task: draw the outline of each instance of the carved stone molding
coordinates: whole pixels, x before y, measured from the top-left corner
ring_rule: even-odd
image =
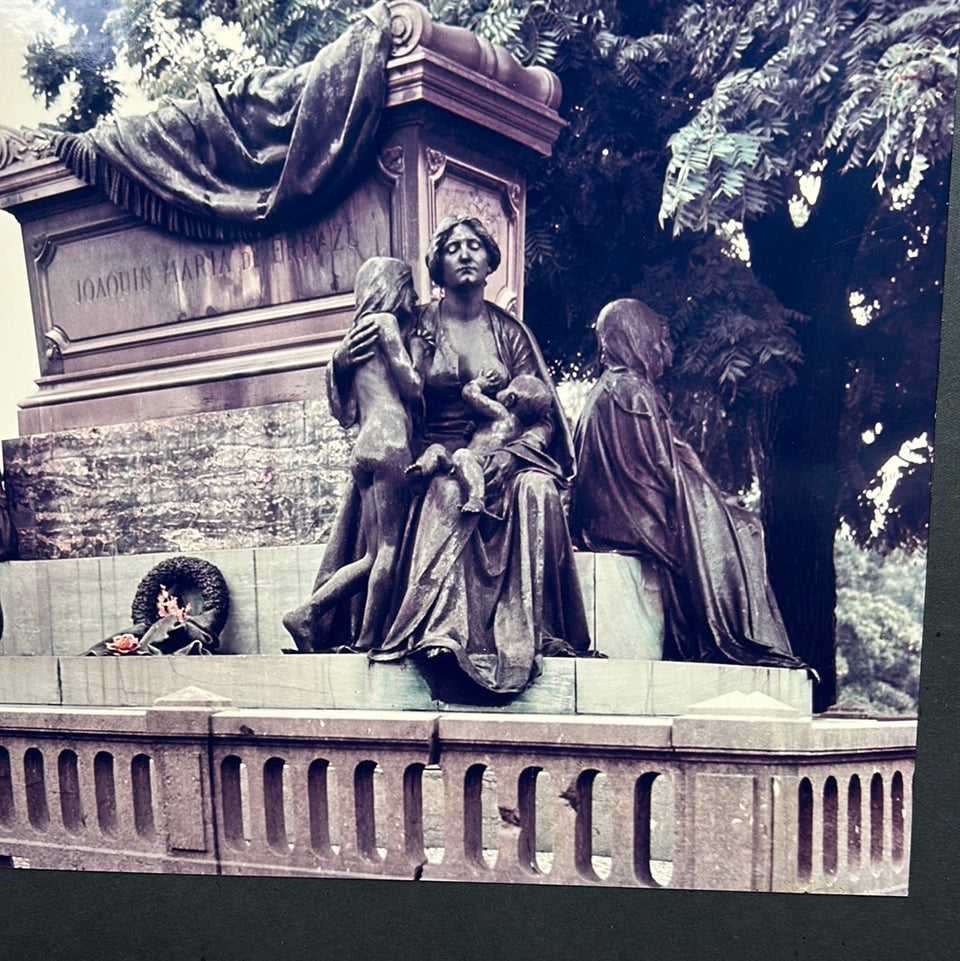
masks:
[[[63,373],[63,365],[62,348],[69,340],[66,335],[60,328],[55,327],[44,334],[46,344],[41,364],[43,376],[51,376]]]
[[[24,163],[53,156],[54,152],[50,141],[44,134],[39,131],[24,127],[17,130],[0,125],[0,171],[17,163]]]
[[[404,159],[402,146],[398,145],[394,145],[382,151],[379,156],[379,164],[384,173],[395,178],[401,176],[404,170]]]
[[[36,263],[40,266],[48,266],[52,261],[57,249],[57,244],[49,237],[45,234],[41,234],[31,239],[30,244],[30,250]]]
[[[391,26],[393,39],[392,58],[399,59],[414,54],[418,49],[438,54],[489,79],[509,87],[513,93],[529,98],[553,110],[559,105],[562,91],[559,80],[551,71],[541,67],[524,67],[506,49],[474,34],[466,28],[434,22],[425,8],[411,0],[394,0],[389,4],[392,18]]]
[[[447,159],[445,153],[429,147],[426,151],[426,156],[427,168],[430,176],[435,178],[441,175],[445,167]]]

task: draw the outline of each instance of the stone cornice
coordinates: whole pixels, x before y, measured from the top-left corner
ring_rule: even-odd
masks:
[[[438,55],[500,87],[504,87],[527,102],[540,105],[552,112],[556,110],[561,98],[560,80],[550,71],[541,67],[523,67],[507,49],[472,33],[468,29],[434,22],[425,8],[411,0],[394,0],[389,5],[392,17],[393,43],[390,66],[395,66],[392,61],[401,60],[416,52],[427,52]]]

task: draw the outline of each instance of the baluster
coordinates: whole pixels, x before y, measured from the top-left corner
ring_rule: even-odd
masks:
[[[465,841],[468,819],[472,816],[474,807],[479,804],[481,784],[479,771],[468,773],[476,766],[467,759],[452,753],[444,756],[441,768],[443,783],[443,858],[439,865],[426,865],[423,876],[452,879],[472,878],[487,872],[486,868],[472,860],[467,851]],[[481,842],[478,835],[475,842],[479,846]],[[468,792],[473,792],[473,797],[467,797]]]
[[[823,840],[824,821],[823,817],[824,805],[824,782],[820,771],[811,771],[808,776],[812,787],[812,815],[811,864],[810,887],[815,888],[822,888],[824,875],[823,862],[824,847]]]
[[[838,889],[843,889],[850,878],[849,852],[849,786],[850,772],[840,769],[835,774],[837,785],[837,872],[836,876]]]
[[[116,843],[123,848],[138,851],[151,846],[144,839],[137,835],[135,827],[131,761],[133,756],[126,751],[114,751],[114,778],[117,813]]]
[[[240,756],[246,771],[246,790],[243,789],[244,780],[241,768],[241,794],[243,805],[247,812],[244,823],[249,825],[249,837],[246,846],[246,855],[238,860],[245,860],[255,863],[272,863],[275,856],[267,841],[265,800],[264,795],[264,763],[268,756],[254,749],[244,751]]]
[[[371,872],[380,864],[372,840],[375,834],[373,796],[372,769],[364,766],[374,764],[366,755],[360,755],[354,752],[336,752],[334,763],[338,771],[338,810],[340,826],[339,837],[341,866],[347,871]]]
[[[530,784],[534,777],[530,773],[531,765],[524,760],[500,755],[496,760],[495,770],[497,783],[499,817],[498,830],[498,856],[494,871],[496,880],[530,882],[542,877],[533,865],[535,854],[535,784]]]
[[[422,794],[420,780],[416,770],[417,765],[408,765],[406,759],[398,755],[385,758],[385,765],[381,765],[386,809],[386,843],[387,851],[384,861],[386,873],[403,877],[412,875],[415,868],[425,861],[422,843]]]
[[[893,778],[894,767],[886,765],[883,771],[883,790],[884,794],[883,817],[883,853],[881,863],[881,876],[892,881],[894,876],[893,865],[893,819],[894,815]]]
[[[572,884],[578,883],[582,880],[578,871],[576,854],[578,810],[580,803],[578,791],[578,780],[582,771],[582,764],[575,758],[558,758],[551,760],[550,772],[555,787],[553,855],[553,863],[550,877],[552,882]]]
[[[652,878],[645,881],[638,880],[649,867],[650,811],[649,792],[653,782],[652,778],[641,784],[640,772],[634,767],[616,765],[606,771],[610,797],[611,841],[611,868],[608,883],[619,886],[635,886],[639,883],[652,884]],[[646,864],[636,865],[636,859],[639,852],[638,840],[645,838],[645,852]],[[644,792],[646,792],[647,804],[639,803]]]
[[[297,751],[287,758],[285,772],[285,786],[290,798],[287,832],[293,839],[293,847],[289,857],[291,863],[299,867],[311,868],[316,865],[316,856],[311,848],[308,776],[307,772],[311,758],[304,755],[302,751]]]

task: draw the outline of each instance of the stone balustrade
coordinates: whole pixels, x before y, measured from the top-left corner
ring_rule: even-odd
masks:
[[[797,892],[906,893],[916,722],[813,718],[759,693],[721,695],[674,717],[550,716],[469,712],[237,709],[224,699],[191,687],[145,708],[99,709],[0,706],[0,864],[41,868],[306,876],[346,876]]]

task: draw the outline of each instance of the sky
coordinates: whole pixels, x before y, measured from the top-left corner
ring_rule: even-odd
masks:
[[[1,331],[2,345],[0,352],[0,440],[18,436],[17,405],[20,400],[36,392],[35,379],[39,376],[25,263],[19,225],[11,213],[4,211],[0,213],[0,287],[4,307]],[[24,52],[27,44],[48,21],[47,15],[37,10],[29,0],[0,0],[0,125],[8,127],[33,126],[52,117],[47,115],[41,102],[33,100],[28,82],[22,77]]]
[[[0,295],[4,307],[0,329],[0,440],[19,436],[17,421],[18,402],[38,391],[35,382],[39,374],[26,269],[19,224],[12,214],[0,210]],[[34,100],[28,83],[22,75],[26,46],[37,34],[56,26],[50,14],[37,8],[31,0],[0,0],[0,125],[17,129],[21,126],[35,127],[44,122],[53,123],[59,111],[56,105],[48,112],[41,101]],[[145,101],[135,96],[120,106],[120,112],[137,113],[145,111]]]

